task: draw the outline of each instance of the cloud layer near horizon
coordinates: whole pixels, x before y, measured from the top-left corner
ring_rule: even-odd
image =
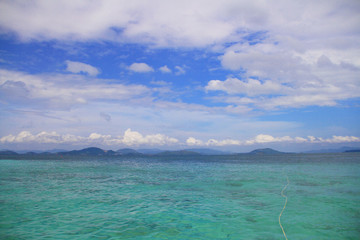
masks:
[[[183,146],[198,146],[202,147],[207,146],[217,147],[230,146],[237,146],[252,145],[268,143],[290,142],[297,143],[341,143],[360,142],[360,138],[352,136],[335,136],[325,139],[320,137],[308,136],[307,138],[286,136],[282,137],[274,137],[270,135],[260,134],[249,140],[242,140],[228,139],[222,140],[210,139],[204,142],[204,141],[190,137],[184,142],[180,142],[178,139],[160,134],[144,135],[138,132],[127,129],[122,136],[113,137],[110,135],[103,135],[96,133],[91,133],[88,137],[78,136],[67,134],[62,135],[55,132],[46,132],[44,131],[37,134],[33,134],[28,131],[23,131],[16,135],[11,135],[0,137],[0,143],[30,143],[53,144],[61,144],[86,145],[97,144],[109,146],[152,146],[174,146],[175,144]]]

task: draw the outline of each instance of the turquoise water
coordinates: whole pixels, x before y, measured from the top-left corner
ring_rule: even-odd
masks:
[[[289,178],[290,183],[283,193],[289,198],[281,220],[288,239],[360,239],[360,154],[346,154],[257,156],[222,156],[162,158],[138,158],[71,160],[0,160],[0,239],[285,239],[279,224],[278,218],[285,202],[281,192]]]

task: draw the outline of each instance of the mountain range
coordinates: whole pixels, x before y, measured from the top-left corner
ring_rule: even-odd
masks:
[[[233,155],[237,153],[234,153],[204,148],[194,149],[188,149],[171,151],[167,150],[151,149],[141,149],[137,150],[129,148],[120,149],[116,151],[110,150],[104,150],[100,148],[94,147],[90,147],[79,150],[64,151],[52,152],[48,151],[44,152],[35,151],[25,152],[17,152],[8,150],[0,151],[0,155],[55,155],[66,156],[70,155],[79,156],[115,156],[130,155],[134,156],[151,155],[159,156],[186,155]],[[272,149],[257,149],[247,154],[280,154],[283,153]]]
[[[104,150],[100,148],[94,147],[90,147],[79,150],[63,151],[51,151],[41,152],[37,151],[25,152],[18,152],[7,150],[0,151],[0,155],[4,156],[17,155],[36,155],[59,156],[188,156],[211,155],[236,155],[240,154],[259,155],[266,155],[285,154],[289,154],[284,152],[279,151],[269,148],[256,149],[250,152],[244,153],[235,153],[203,148],[195,149],[186,149],[182,150],[168,151],[157,149],[141,149],[137,150],[129,148],[120,149],[116,151],[110,150]],[[333,152],[331,153],[340,152],[359,152],[359,149],[353,148],[344,147],[340,149],[343,151],[335,150],[332,151],[328,150],[323,152]],[[320,153],[316,151],[306,152],[307,153]]]

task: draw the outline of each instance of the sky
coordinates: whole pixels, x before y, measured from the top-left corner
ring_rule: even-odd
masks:
[[[298,151],[349,146],[360,147],[360,2],[356,0],[296,1],[275,0],[263,1],[224,0],[220,1],[198,0],[151,0],[58,1],[36,0],[29,1],[11,0],[0,0],[0,149],[22,150],[27,149],[79,149],[92,146],[115,150],[126,147],[135,148],[181,149],[190,148],[213,148],[240,152],[263,147],[271,147],[279,150]]]

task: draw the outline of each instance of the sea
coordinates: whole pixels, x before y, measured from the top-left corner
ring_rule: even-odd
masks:
[[[36,156],[20,160],[0,159],[0,239],[77,239],[152,239],[194,239],[198,240],[225,239],[259,239],[263,240],[278,239],[360,239],[360,153],[333,153],[325,154],[238,155],[218,156],[99,157],[69,157],[65,159],[36,159]]]

